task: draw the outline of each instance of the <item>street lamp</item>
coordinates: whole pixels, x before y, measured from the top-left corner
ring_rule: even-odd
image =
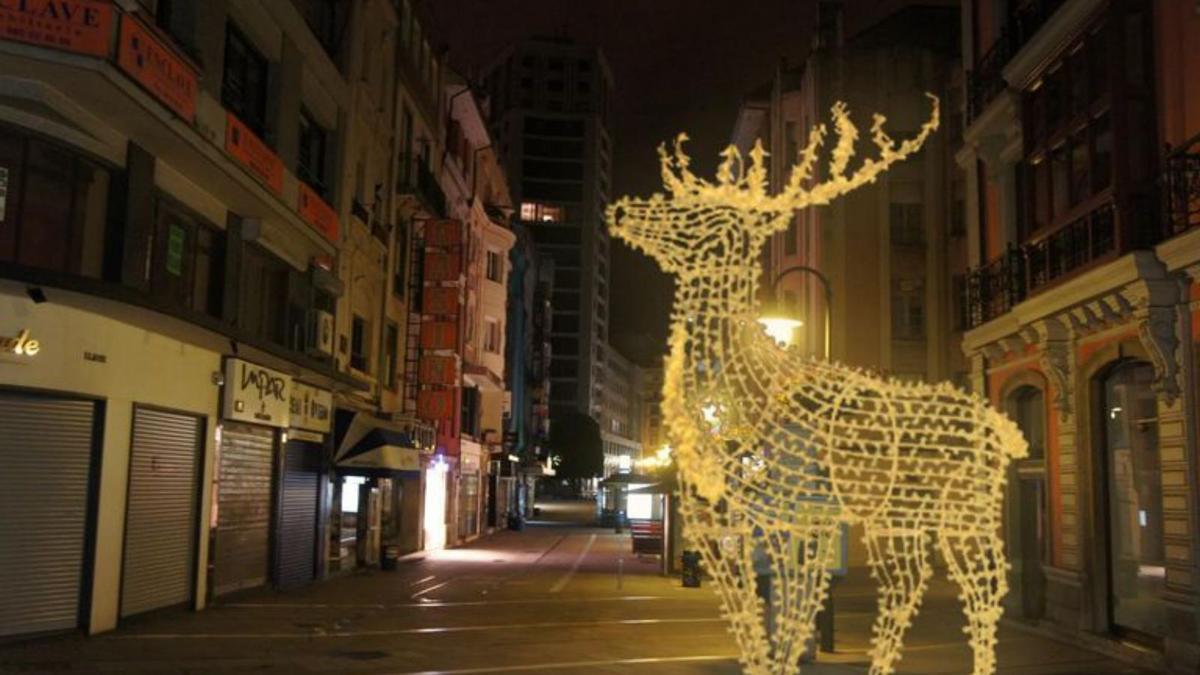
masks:
[[[830,359],[830,337],[831,323],[832,289],[828,279],[817,269],[804,265],[794,265],[780,272],[770,284],[771,299],[768,303],[763,314],[758,320],[765,328],[768,334],[779,341],[789,345],[792,341],[795,329],[803,325],[803,321],[795,317],[791,312],[791,308],[785,307],[778,297],[777,290],[779,282],[787,275],[793,272],[801,272],[813,275],[820,281],[824,292],[824,333],[823,342],[825,359]]]

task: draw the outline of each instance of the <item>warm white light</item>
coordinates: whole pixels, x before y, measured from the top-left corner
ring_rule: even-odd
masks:
[[[652,518],[653,511],[652,504],[653,495],[645,493],[633,493],[628,495],[627,502],[626,514],[629,519],[644,520],[648,520]]]
[[[425,473],[426,484],[425,489],[423,528],[425,536],[425,550],[433,550],[444,548],[446,544],[446,531],[445,522],[447,465],[442,457],[438,456]]]
[[[893,673],[903,640],[931,574],[930,550],[937,545],[962,593],[976,675],[995,673],[996,630],[1008,567],[999,533],[1006,467],[1028,450],[1018,427],[979,398],[949,386],[901,383],[786,349],[799,322],[762,321],[770,334],[748,328],[746,318],[760,315],[756,299],[761,248],[775,233],[786,230],[798,209],[825,204],[876,179],[893,164],[917,152],[938,124],[937,99],[932,113],[915,137],[898,143],[884,132],[882,116],[876,115],[870,134],[879,154],[849,168],[859,133],[843,103],[832,108],[836,143],[824,153],[825,126],[814,129],[786,184],[769,192],[765,150],[757,143],[746,158],[730,146],[711,181],[694,175],[680,137],[672,151],[659,147],[665,192],[646,199],[622,198],[608,208],[613,233],[651,256],[677,280],[662,405],[680,481],[680,511],[690,549],[697,550],[718,588],[747,672],[756,675],[795,673],[825,596],[838,533],[845,524],[864,528],[869,564],[881,587],[871,655],[873,675]],[[769,618],[752,582],[765,561],[772,573],[774,614]],[[825,155],[830,161],[816,179],[815,162]]]
[[[618,455],[618,472],[629,472],[632,467],[632,457],[629,455]]]
[[[764,328],[767,334],[777,343],[784,346],[789,346],[794,343],[796,330],[804,324],[800,320],[783,317],[768,316],[759,318],[758,321]]]

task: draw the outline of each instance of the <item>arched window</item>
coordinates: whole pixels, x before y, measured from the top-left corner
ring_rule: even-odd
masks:
[[[1028,456],[1013,465],[1014,477],[1009,489],[1007,540],[1012,564],[1011,583],[1014,591],[1011,601],[1018,616],[1032,620],[1040,619],[1044,615],[1046,582],[1043,567],[1050,563],[1050,535],[1045,457],[1046,435],[1046,401],[1043,389],[1032,385],[1023,385],[1014,390],[1008,398],[1007,410],[1022,432],[1029,446]]]
[[[1028,460],[1045,460],[1045,398],[1042,390],[1036,387],[1026,385],[1016,390],[1012,396],[1011,403],[1012,416],[1024,435],[1029,447]]]

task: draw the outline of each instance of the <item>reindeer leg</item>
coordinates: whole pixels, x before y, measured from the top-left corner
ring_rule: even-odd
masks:
[[[768,532],[762,541],[771,559],[773,590],[775,601],[775,631],[771,636],[773,672],[782,675],[788,675],[800,672],[799,661],[809,640],[813,637],[816,617],[822,606],[828,590],[829,568],[837,526],[827,520],[799,530],[779,530]]]
[[[990,533],[948,534],[940,538],[940,545],[952,579],[960,586],[967,626],[964,630],[970,637],[974,660],[973,675],[994,675],[996,668],[995,654],[997,625],[1002,612],[1001,601],[1007,590],[1007,563],[999,537]]]
[[[890,531],[879,530],[868,527],[864,538],[867,548],[869,567],[879,586],[879,611],[874,625],[870,675],[889,675],[900,658],[904,634],[916,613],[931,574],[927,557],[928,540],[920,530]]]

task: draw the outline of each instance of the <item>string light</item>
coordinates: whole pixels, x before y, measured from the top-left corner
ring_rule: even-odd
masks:
[[[672,152],[658,148],[667,193],[643,199],[622,198],[607,211],[612,233],[651,256],[677,280],[662,405],[681,485],[681,513],[689,545],[699,551],[712,577],[748,674],[794,674],[827,591],[835,537],[843,523],[863,526],[869,566],[879,586],[870,673],[892,673],[930,576],[929,549],[936,543],[961,591],[976,675],[994,674],[996,633],[1008,567],[999,533],[1002,499],[1008,463],[1026,454],[1026,443],[1014,424],[979,398],[948,385],[906,383],[810,356],[777,344],[757,323],[758,256],[768,237],[787,227],[795,210],[822,205],[875,180],[893,164],[915,153],[938,126],[938,101],[934,96],[931,117],[914,137],[896,144],[884,131],[884,117],[875,114],[871,135],[880,155],[846,174],[859,133],[843,103],[831,110],[837,142],[827,151],[830,164],[819,182],[810,180],[827,133],[824,124],[813,129],[799,163],[779,193],[768,194],[765,152],[758,142],[745,158],[732,146],[724,151],[713,182],[694,176],[679,136]],[[768,560],[774,589],[770,611],[756,592],[756,557]]]

